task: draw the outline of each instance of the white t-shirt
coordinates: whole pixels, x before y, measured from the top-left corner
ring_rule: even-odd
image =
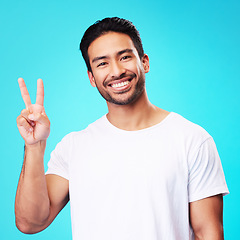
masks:
[[[211,136],[202,128],[192,123],[175,113],[170,113],[163,121],[156,125],[139,131],[127,131],[116,128],[107,120],[106,115],[90,125],[83,131],[71,133],[64,137],[52,153],[47,174],[56,174],[69,180],[69,188],[73,236],[73,240],[186,240],[195,239],[189,223],[189,203],[201,199],[221,193],[224,195],[228,193],[224,175],[215,144]]]

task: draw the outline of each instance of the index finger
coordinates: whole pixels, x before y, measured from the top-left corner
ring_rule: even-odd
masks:
[[[43,106],[44,100],[44,87],[42,79],[38,79],[37,84],[37,93],[36,100],[36,104]]]
[[[24,78],[19,78],[18,80],[19,86],[23,100],[25,104],[26,108],[27,108],[31,105],[31,101],[30,96],[27,89],[26,85],[23,79]]]

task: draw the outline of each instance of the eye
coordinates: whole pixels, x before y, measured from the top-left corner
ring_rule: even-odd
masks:
[[[99,67],[103,66],[107,64],[106,62],[102,62],[96,66]]]
[[[126,60],[131,58],[131,56],[127,55],[125,56],[124,56],[120,59],[122,60]]]

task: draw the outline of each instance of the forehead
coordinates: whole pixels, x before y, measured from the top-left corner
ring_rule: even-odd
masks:
[[[130,37],[126,34],[114,32],[109,32],[94,40],[90,45],[88,49],[88,55],[90,60],[96,57],[103,56],[107,56],[115,54],[125,49],[132,49],[134,53],[138,53]]]

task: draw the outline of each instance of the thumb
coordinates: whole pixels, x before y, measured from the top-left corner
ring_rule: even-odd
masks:
[[[28,119],[30,119],[32,121],[37,122],[46,126],[49,126],[50,124],[50,122],[48,118],[44,113],[44,115],[40,113],[33,113],[28,115]]]

